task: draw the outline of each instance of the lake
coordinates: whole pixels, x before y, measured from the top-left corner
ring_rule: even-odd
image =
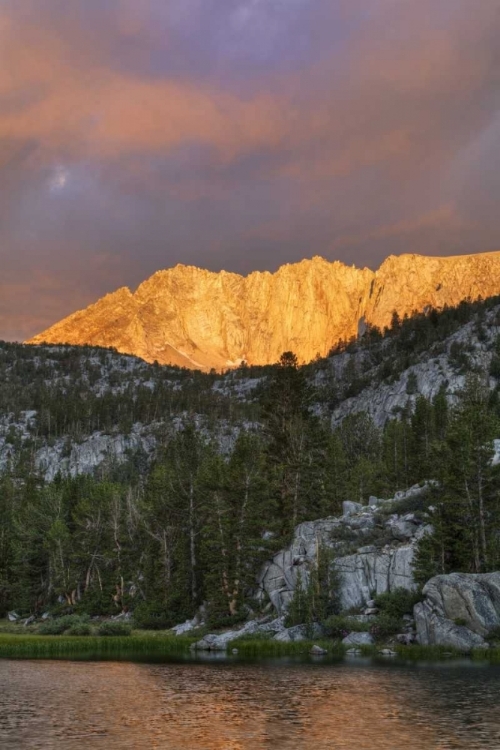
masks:
[[[163,750],[243,750],[267,748],[274,750],[430,750],[500,748],[500,667],[464,662],[426,663],[374,662],[364,659],[324,662],[284,659],[254,662],[219,660],[152,664],[119,662],[51,661],[0,661],[0,744],[1,750],[47,748],[113,750],[157,748]]]

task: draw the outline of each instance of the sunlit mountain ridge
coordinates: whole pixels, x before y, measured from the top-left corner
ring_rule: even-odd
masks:
[[[368,324],[382,328],[390,325],[394,311],[401,317],[433,307],[455,306],[465,299],[475,300],[500,293],[500,251],[473,255],[437,257],[408,254],[388,257],[376,271],[348,266],[338,261],[330,262],[320,257],[282,266],[275,272],[254,272],[246,277],[224,271],[217,273],[191,266],[178,265],[173,268],[155,273],[133,292],[124,287],[102,298],[84,310],[76,312],[28,341],[33,344],[46,343],[114,347],[119,352],[138,356],[149,362],[179,365],[202,370],[231,368],[245,361],[256,366],[275,362],[284,350],[293,350],[302,362],[311,361],[318,354],[323,356],[339,341],[349,340]]]

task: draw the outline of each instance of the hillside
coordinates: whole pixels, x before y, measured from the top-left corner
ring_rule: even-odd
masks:
[[[182,265],[154,274],[133,293],[127,288],[121,288],[82,311],[77,312],[31,339],[32,344],[48,343],[115,347],[119,352],[136,355],[146,361],[183,366],[202,370],[234,368],[244,361],[252,365],[272,364],[286,350],[294,350],[300,362],[309,362],[318,355],[323,356],[339,341],[348,341],[367,325],[383,328],[390,325],[395,310],[401,318],[426,309],[458,305],[462,300],[483,298],[500,293],[500,252],[442,258],[413,255],[390,256],[376,272],[318,258],[280,267],[276,273],[256,272],[244,277],[223,271],[217,273]]]
[[[270,367],[243,366],[221,375],[147,363],[138,358],[95,347],[0,345],[0,609],[39,613],[54,607],[75,609],[94,615],[136,611],[144,626],[171,625],[195,614],[204,601],[209,624],[231,624],[255,606],[266,609],[275,584],[254,595],[259,569],[288,545],[297,525],[317,519],[340,518],[346,499],[364,508],[372,499],[406,497],[403,491],[418,484],[430,491],[418,513],[438,508],[432,538],[416,539],[412,551],[420,582],[439,572],[488,572],[500,563],[498,550],[500,434],[500,301],[499,297],[439,312],[431,311],[400,322],[395,318],[385,334],[369,326],[360,338],[301,368],[291,352]],[[400,524],[414,524],[413,508],[398,508],[398,518],[387,519],[371,511],[370,535],[365,536],[363,514],[349,526],[340,522],[338,543],[345,554],[373,555],[367,547],[382,544],[381,561],[394,557]]]
[[[272,367],[240,367],[221,376],[175,367],[151,365],[136,357],[93,347],[3,345],[0,351],[0,375],[3,385],[0,397],[0,467],[4,468],[21,455],[31,462],[32,469],[51,481],[59,471],[73,476],[92,472],[104,462],[124,462],[135,452],[152,461],[158,445],[162,445],[173,431],[192,418],[209,433],[218,435],[221,444],[231,444],[231,436],[244,425],[258,424],[260,417],[259,397]],[[336,428],[349,415],[367,413],[379,429],[389,420],[412,411],[419,395],[433,400],[443,387],[451,404],[464,385],[467,373],[495,373],[499,367],[500,303],[494,297],[485,303],[465,304],[437,315],[419,315],[382,335],[372,328],[358,340],[337,348],[330,355],[303,368],[314,390],[313,411]],[[494,391],[497,380],[490,374],[489,387]]]

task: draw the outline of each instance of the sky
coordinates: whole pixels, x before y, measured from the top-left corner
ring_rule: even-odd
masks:
[[[0,339],[22,340],[125,284],[132,289],[157,270],[181,263],[247,274],[314,256],[375,268],[390,254],[414,253],[445,255],[500,250],[500,2],[494,0],[187,0],[0,0]]]

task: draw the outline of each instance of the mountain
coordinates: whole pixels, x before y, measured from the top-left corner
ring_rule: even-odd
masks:
[[[178,365],[200,370],[232,368],[245,361],[256,366],[275,362],[284,350],[293,350],[301,361],[311,361],[319,353],[322,357],[340,340],[349,340],[368,324],[382,328],[389,326],[394,310],[402,317],[432,307],[454,306],[466,299],[484,298],[500,293],[500,252],[442,258],[413,255],[389,256],[377,271],[347,266],[337,261],[331,263],[319,257],[283,266],[274,273],[256,271],[245,277],[223,271],[216,273],[190,266],[181,265],[155,274],[139,286],[135,293],[124,287],[104,297],[86,309],[75,313],[28,341],[32,344],[48,343],[115,347],[119,352],[135,355],[147,361]]]
[[[60,474],[66,477],[92,473],[105,465],[131,463],[143,471],[166,440],[186,423],[194,420],[199,431],[215,438],[223,454],[230,452],[240,429],[260,429],[260,396],[273,367],[241,367],[219,374],[150,364],[139,358],[96,347],[25,345],[0,342],[0,475],[16,462],[27,463],[48,482]],[[381,335],[374,330],[346,346],[337,347],[327,358],[316,360],[302,368],[314,393],[312,409],[335,432],[346,419],[368,415],[378,430],[391,421],[413,412],[420,397],[433,401],[443,389],[451,407],[472,373],[482,373],[493,395],[500,392],[500,296],[471,304],[464,303],[435,315],[417,315]],[[500,438],[497,442],[497,460],[500,464]]]
[[[241,366],[221,374],[153,364],[103,347],[0,344],[0,613],[51,614],[47,628],[61,627],[56,615],[77,610],[91,617],[133,614],[136,627],[164,629],[203,614],[205,625],[214,630],[247,618],[250,606],[258,619],[289,604],[289,624],[320,622],[343,638],[346,621],[330,620],[333,606],[364,606],[372,593],[395,589],[394,598],[408,613],[399,588],[423,584],[437,574],[500,571],[500,500],[500,296],[394,321],[384,333],[371,327],[355,340],[300,368],[290,357],[270,366]],[[408,636],[407,625],[382,611],[380,619],[372,620],[374,637]],[[297,580],[326,592],[326,596],[295,597]],[[329,576],[329,559],[343,578]],[[424,601],[427,623],[435,616]],[[423,532],[431,524],[435,534]],[[445,628],[461,628],[452,621]]]

